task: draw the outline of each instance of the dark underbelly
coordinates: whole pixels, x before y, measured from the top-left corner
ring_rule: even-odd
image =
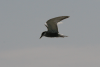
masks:
[[[46,36],[49,37],[58,37],[58,33],[47,33]]]

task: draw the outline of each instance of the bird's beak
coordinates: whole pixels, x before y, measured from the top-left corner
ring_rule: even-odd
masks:
[[[42,37],[42,34],[41,37],[39,39],[43,38]]]
[[[41,35],[40,39],[47,33],[43,32]]]

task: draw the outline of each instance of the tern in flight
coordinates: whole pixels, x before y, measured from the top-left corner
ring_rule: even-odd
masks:
[[[60,17],[56,17],[48,20],[45,25],[47,27],[47,31],[42,32],[40,39],[44,36],[47,37],[69,37],[61,34],[59,34],[57,24],[64,19],[69,18],[69,16],[58,16]]]

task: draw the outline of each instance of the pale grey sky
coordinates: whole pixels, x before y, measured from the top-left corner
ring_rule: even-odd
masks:
[[[100,18],[99,20],[100,14],[100,0],[54,0],[15,0],[17,1],[11,0],[0,0],[0,67],[100,67]],[[63,20],[63,24],[58,25],[59,31],[59,33],[69,36],[70,37],[64,38],[50,38],[44,37],[41,39],[39,39],[40,36],[42,32],[47,30],[44,24],[47,20],[58,16],[70,16],[70,18]]]

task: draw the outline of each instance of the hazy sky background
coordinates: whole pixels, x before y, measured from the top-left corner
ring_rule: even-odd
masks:
[[[0,67],[100,67],[100,0],[0,0]],[[62,34],[69,36],[70,37],[64,38],[50,38],[44,37],[41,39],[39,39],[40,36],[42,32],[47,30],[44,24],[47,20],[58,16],[70,16],[70,18],[63,20],[63,24],[59,25],[58,24],[59,30],[59,32]]]

